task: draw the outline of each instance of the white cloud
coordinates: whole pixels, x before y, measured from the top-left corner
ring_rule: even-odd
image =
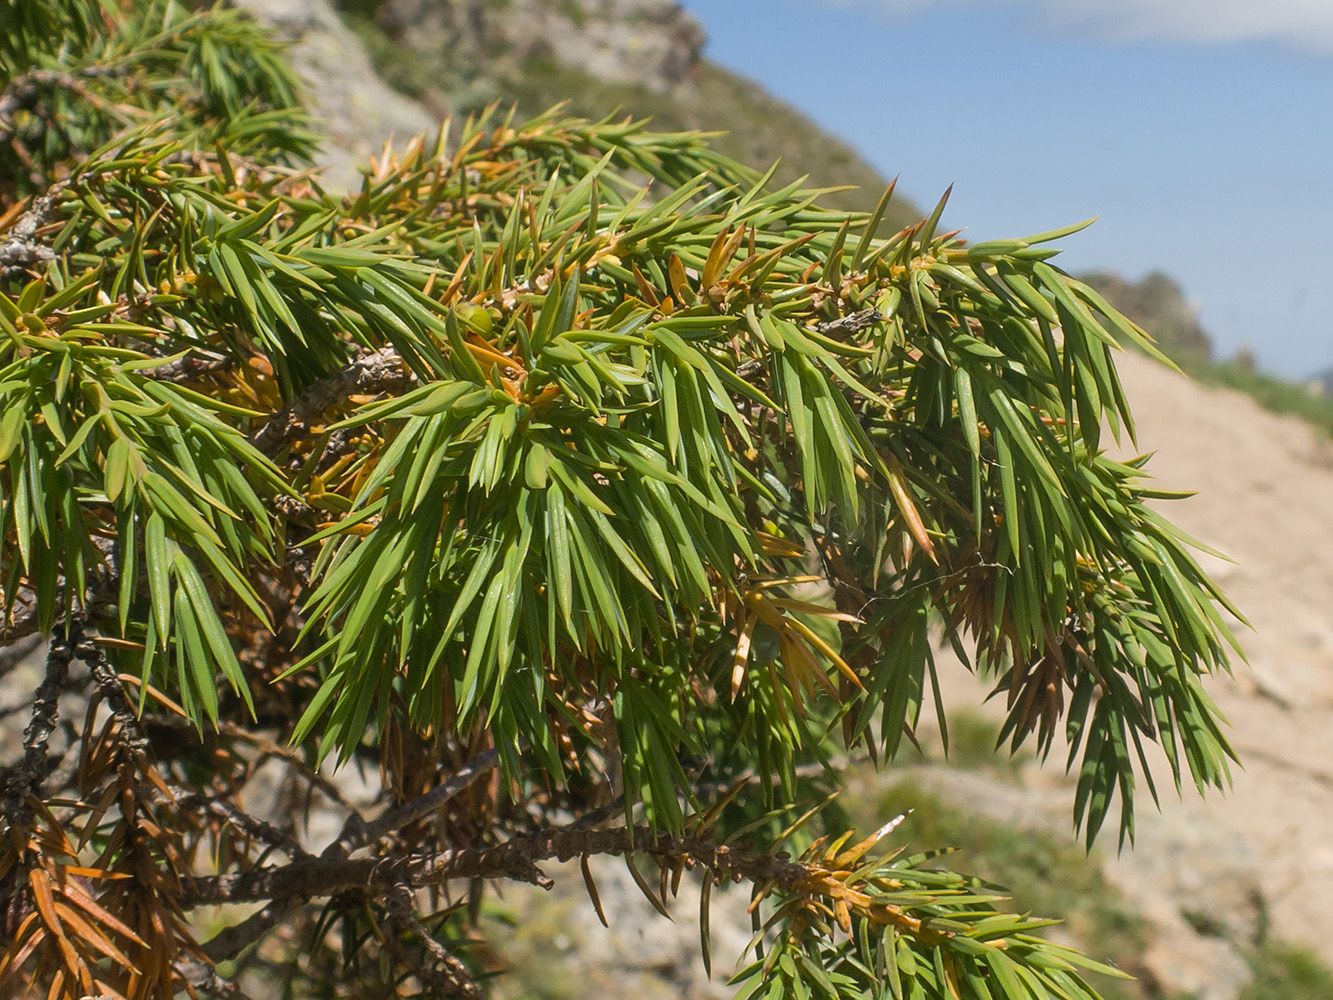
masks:
[[[1280,41],[1318,49],[1333,48],[1333,4],[1325,0],[1035,0],[1044,18],[1061,27],[1090,30],[1114,38],[1157,38],[1196,42],[1228,42],[1252,40]]]
[[[1333,0],[1002,0],[1007,6],[1030,9],[1046,27],[1118,40],[1156,39],[1200,43],[1267,41],[1289,44],[1304,49],[1333,52]],[[913,14],[931,6],[995,3],[995,0],[876,0],[882,7]],[[824,0],[843,4],[847,0]]]

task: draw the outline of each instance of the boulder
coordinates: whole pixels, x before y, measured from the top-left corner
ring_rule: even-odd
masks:
[[[233,0],[234,4],[273,29],[292,46],[287,55],[309,87],[311,109],[329,137],[316,161],[325,169],[324,181],[331,190],[345,190],[360,186],[359,170],[368,165],[370,156],[380,151],[387,140],[397,140],[400,144],[416,134],[438,128],[440,123],[417,103],[393,90],[379,78],[360,39],[344,24],[328,0]]]

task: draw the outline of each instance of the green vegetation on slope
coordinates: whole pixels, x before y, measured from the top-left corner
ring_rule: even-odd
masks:
[[[1137,282],[1130,282],[1114,274],[1100,272],[1081,276],[1083,280],[1099,291],[1113,306],[1146,330],[1156,341],[1159,347],[1187,374],[1203,384],[1229,388],[1246,393],[1271,412],[1297,416],[1333,435],[1333,395],[1299,382],[1293,382],[1257,371],[1247,351],[1229,360],[1215,360],[1210,338],[1198,323],[1193,309],[1176,283],[1164,274],[1154,272]]]
[[[1271,412],[1296,416],[1314,425],[1333,437],[1333,396],[1312,389],[1308,386],[1257,371],[1242,357],[1219,362],[1184,353],[1170,355],[1186,374],[1204,384],[1234,389],[1246,393]]]
[[[1290,945],[1269,942],[1261,946],[1251,960],[1255,978],[1241,994],[1239,1000],[1326,1000],[1333,997],[1333,972],[1308,950]]]
[[[855,186],[852,190],[834,193],[820,200],[829,207],[860,211],[872,210],[887,182],[848,145],[816,127],[803,115],[744,78],[707,61],[698,66],[693,87],[673,95],[598,79],[577,68],[546,59],[528,62],[513,94],[522,111],[535,113],[553,100],[569,100],[572,113],[595,119],[618,112],[637,118],[651,117],[654,128],[670,131],[700,130],[721,132],[712,145],[726,155],[763,169],[779,161],[776,180],[782,184],[810,172],[810,183],[819,186]],[[911,203],[895,199],[886,215],[885,230],[897,229],[919,222],[923,214]]]
[[[1131,282],[1118,275],[1107,272],[1096,272],[1084,275],[1082,279],[1094,288],[1119,310],[1151,334],[1162,350],[1174,358],[1179,354],[1187,354],[1205,359],[1211,358],[1212,348],[1210,338],[1198,323],[1195,308],[1186,298],[1180,286],[1166,274],[1153,271],[1137,282]]]

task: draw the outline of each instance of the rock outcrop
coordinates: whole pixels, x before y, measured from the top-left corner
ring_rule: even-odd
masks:
[[[699,23],[672,0],[512,0],[502,6],[483,0],[384,0],[375,18],[386,32],[409,47],[426,52],[448,51],[470,64],[504,58],[519,65],[541,57],[578,68],[597,79],[637,85],[658,92],[667,92],[687,81],[698,62],[706,35]]]
[[[331,189],[349,189],[359,184],[359,170],[390,139],[402,140],[438,127],[440,122],[419,104],[393,90],[379,78],[360,39],[347,28],[329,0],[233,0],[233,5],[248,12],[291,44],[287,55],[308,86],[311,108],[328,138],[317,160]]]
[[[1135,283],[1105,271],[1080,276],[1116,308],[1151,334],[1166,353],[1174,356],[1178,354],[1205,359],[1211,358],[1212,346],[1210,338],[1198,323],[1196,307],[1188,301],[1179,285],[1167,275],[1154,271]]]

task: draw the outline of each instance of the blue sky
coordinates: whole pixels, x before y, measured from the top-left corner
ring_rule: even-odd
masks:
[[[1249,346],[1265,370],[1300,378],[1333,365],[1333,0],[685,0],[709,33],[707,56],[758,81],[860,149],[886,176],[901,175],[900,188],[926,209],[954,183],[946,224],[973,239],[1020,236],[1100,215],[1093,228],[1068,239],[1059,262],[1070,271],[1110,268],[1133,278],[1159,269],[1179,280],[1223,357]]]

